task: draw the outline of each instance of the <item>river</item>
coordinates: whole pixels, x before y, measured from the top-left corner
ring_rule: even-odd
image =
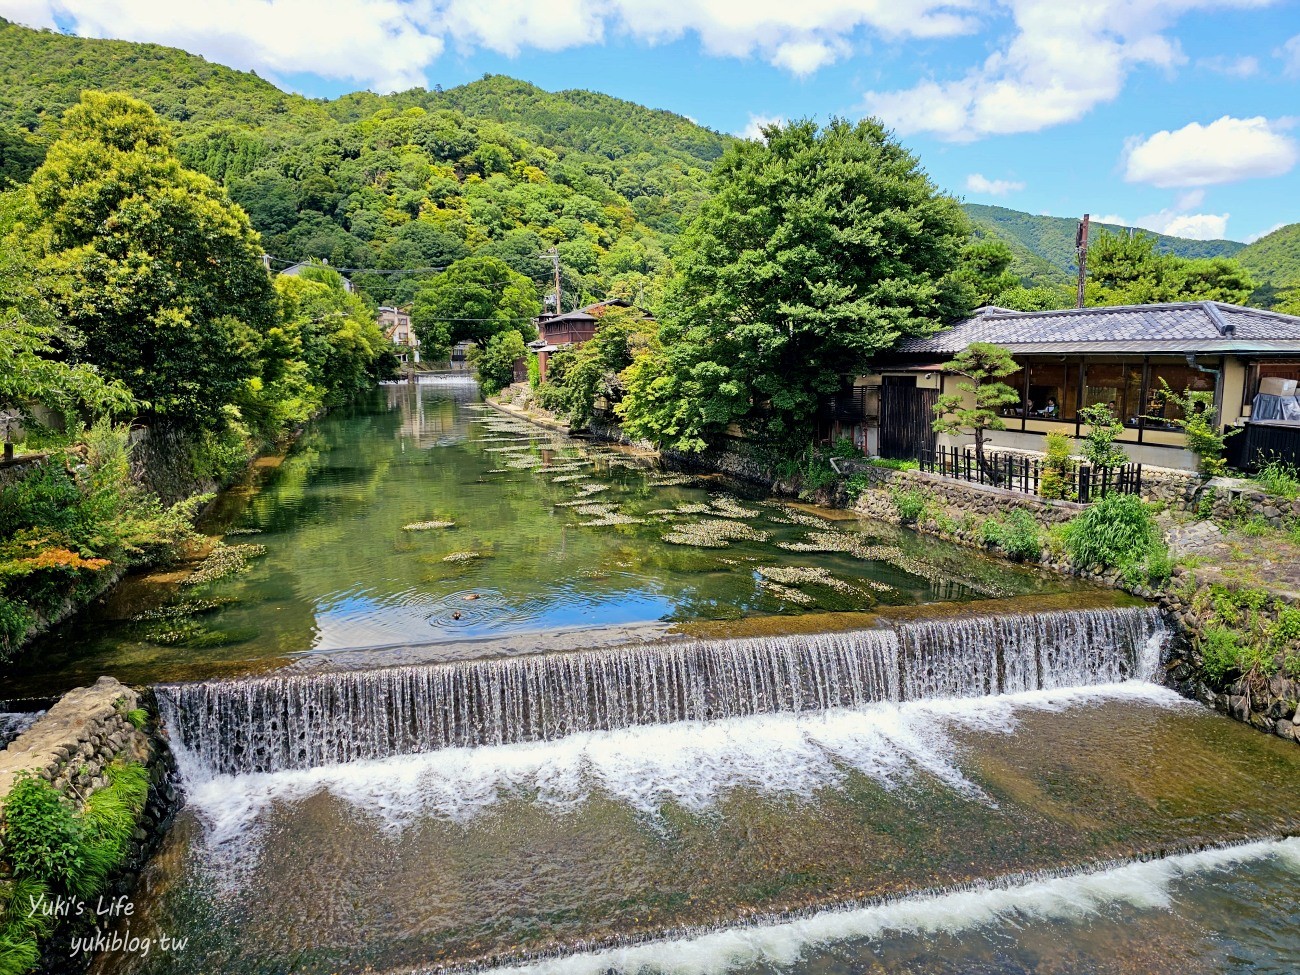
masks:
[[[103,952],[94,970],[107,973],[415,972],[458,969],[552,973],[1127,973],[1296,972],[1300,961],[1300,809],[1294,800],[1300,749],[1227,720],[1157,685],[1166,630],[1157,612],[1114,595],[841,513],[767,499],[725,479],[670,472],[642,453],[555,434],[492,410],[463,381],[389,387],[312,425],[283,460],[265,465],[207,524],[235,552],[209,561],[202,585],[168,572],[133,580],[94,614],[55,633],[41,648],[45,671],[22,678],[27,693],[49,693],[105,673],[154,686],[185,786],[186,806],[144,876],[127,929],[155,950]]]

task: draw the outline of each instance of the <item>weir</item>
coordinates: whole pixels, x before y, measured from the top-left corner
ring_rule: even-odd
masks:
[[[900,623],[892,628],[732,640],[692,641],[366,671],[161,685],[155,688],[161,716],[179,758],[191,773],[239,774],[300,769],[458,747],[474,747],[553,739],[588,731],[782,712],[802,712],[940,697],[965,697],[1107,683],[1152,676],[1166,629],[1158,609],[1137,606]]]

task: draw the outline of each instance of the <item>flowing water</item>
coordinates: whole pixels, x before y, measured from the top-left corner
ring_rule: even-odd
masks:
[[[187,802],[114,933],[146,940],[153,950],[104,950],[92,970],[103,973],[508,971],[541,975],[789,973],[1292,973],[1300,969],[1299,749],[1218,716],[1156,684],[1167,630],[1158,611],[927,541],[888,526],[752,497],[735,484],[666,472],[638,453],[567,439],[485,410],[465,386],[390,387],[352,411],[326,418],[219,513],[227,544],[266,546],[232,559],[240,571],[191,587],[168,575],[140,581],[109,602],[95,621],[62,630],[44,647],[57,672],[29,694],[104,671],[151,684],[181,772]]]

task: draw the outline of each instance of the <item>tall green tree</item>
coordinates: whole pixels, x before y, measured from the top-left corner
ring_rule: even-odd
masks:
[[[82,340],[66,352],[71,360],[91,364],[128,387],[147,413],[184,425],[219,426],[222,406],[233,402],[257,370],[260,344],[277,317],[274,293],[262,263],[259,240],[244,214],[209,177],[184,169],[174,154],[168,133],[147,105],[124,95],[87,92],[64,117],[61,135],[21,193],[10,237],[26,241],[34,251],[38,284],[57,314]]]
[[[678,265],[680,281],[666,301],[669,314],[660,335],[662,354],[634,363],[624,409],[634,433],[680,450],[699,451],[735,421],[769,444],[789,446],[808,439],[819,398],[838,389],[841,375],[860,369],[871,356],[906,336],[926,334],[968,309],[967,291],[953,275],[970,230],[957,202],[939,192],[910,154],[875,119],[853,124],[839,119],[822,128],[810,121],[767,127],[764,141],[739,141],[721,158],[712,176],[712,195],[684,237]]]
[[[1210,300],[1241,304],[1249,299],[1256,286],[1248,271],[1235,260],[1219,257],[1190,259],[1155,252],[1155,238],[1148,234],[1120,235],[1104,231],[1092,243],[1089,250],[1086,298],[1089,305],[1115,305]]]
[[[39,404],[69,417],[84,415],[89,418],[130,410],[135,404],[123,384],[105,379],[94,366],[64,362],[58,350],[76,338],[62,325],[36,286],[29,257],[19,246],[0,246],[0,412],[15,411],[30,418],[32,405]],[[4,226],[14,195],[0,196],[0,227]]]
[[[531,321],[540,311],[536,285],[528,278],[512,269],[502,260],[491,257],[468,257],[456,262],[417,292],[411,311],[412,326],[421,343],[425,357],[432,359],[445,358],[453,344],[460,341],[472,341],[481,345],[500,332],[517,330],[526,341],[535,334]]]

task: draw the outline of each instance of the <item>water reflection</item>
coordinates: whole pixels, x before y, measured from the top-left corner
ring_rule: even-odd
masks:
[[[1003,565],[873,521],[828,521],[807,511],[749,497],[735,484],[663,471],[644,453],[566,436],[500,413],[480,402],[472,381],[390,385],[310,426],[282,463],[265,467],[261,484],[225,501],[218,523],[228,542],[265,546],[248,571],[197,588],[178,587],[175,574],[127,585],[94,616],[64,628],[34,653],[43,674],[16,679],[27,690],[59,690],[107,672],[135,682],[241,672],[304,652],[434,644],[565,628],[870,610],[882,606],[1060,591],[1071,584]],[[203,607],[202,612],[160,620],[150,613],[160,600]],[[763,567],[802,567],[819,570],[793,585]]]

